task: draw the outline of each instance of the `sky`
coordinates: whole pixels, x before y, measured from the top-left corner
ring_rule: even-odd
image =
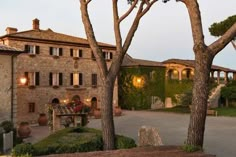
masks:
[[[172,0],[166,4],[159,0],[142,19],[129,49],[128,54],[135,58],[157,61],[162,61],[173,58],[186,59],[194,59],[192,36],[190,23],[187,9],[183,3]],[[45,30],[49,28],[56,32],[75,36],[79,37],[86,38],[80,12],[80,7],[79,0],[1,0],[0,11],[0,36],[5,35],[5,31],[6,27],[13,27],[18,29],[18,31],[23,31],[32,29],[32,20],[36,18],[40,19],[40,28]],[[205,43],[208,45],[218,39],[211,36],[208,29],[212,23],[222,21],[228,17],[236,14],[236,0],[209,0],[198,0],[201,12],[203,28],[205,39]],[[112,8],[111,0],[93,0],[89,5],[89,11],[95,34],[97,41],[104,42],[111,44],[115,43],[113,27]],[[214,58],[213,64],[226,67],[233,69],[236,69],[236,51],[231,44],[230,44]],[[126,34],[130,27],[134,13],[121,24],[122,36],[124,41]],[[121,16],[129,7],[126,0],[120,0],[119,5],[119,10]]]

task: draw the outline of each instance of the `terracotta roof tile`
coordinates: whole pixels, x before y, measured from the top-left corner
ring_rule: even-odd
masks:
[[[2,44],[0,44],[0,54],[15,54],[20,53],[18,54],[25,52],[23,50],[16,48],[12,47]]]
[[[68,35],[55,32],[50,29],[46,29],[48,30],[31,30],[14,33],[5,35],[1,37],[0,38],[7,37],[14,37],[23,38],[36,39],[52,41],[63,42],[77,43],[84,44],[88,44],[88,41],[86,39],[78,37]],[[114,47],[116,46],[108,44],[100,42],[99,41],[99,45],[102,46]]]

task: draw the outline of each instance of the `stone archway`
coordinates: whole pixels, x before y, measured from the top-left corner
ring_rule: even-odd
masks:
[[[60,102],[61,101],[57,98],[53,98],[51,103],[54,104],[59,104]]]

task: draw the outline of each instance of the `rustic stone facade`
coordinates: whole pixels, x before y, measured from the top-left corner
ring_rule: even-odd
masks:
[[[16,84],[19,79],[28,75],[27,79],[31,86],[27,85],[21,85],[18,83],[17,87],[15,109],[17,113],[16,118],[17,122],[26,121],[33,123],[37,121],[39,113],[45,113],[45,104],[52,103],[52,101],[59,100],[60,103],[66,103],[72,100],[73,96],[79,96],[81,101],[88,105],[95,104],[95,108],[100,108],[101,92],[101,81],[96,61],[92,57],[92,52],[86,40],[81,38],[73,37],[62,34],[56,33],[49,29],[45,31],[39,29],[39,26],[35,27],[33,22],[33,30],[5,35],[2,39],[4,43],[21,49],[25,49],[27,45],[33,46],[34,50],[30,53],[22,54],[17,57],[16,66]],[[111,53],[115,52],[114,46],[100,43],[104,51]],[[79,85],[73,86],[73,73],[81,73]],[[114,105],[118,105],[118,94],[117,83],[115,83],[114,93],[114,97],[113,101]],[[61,49],[62,53],[56,55],[51,53],[50,47]],[[92,74],[96,74],[97,78],[96,85],[92,85]],[[80,54],[75,57],[71,56],[73,53],[71,49],[78,50]],[[33,74],[35,78],[33,82],[34,86],[30,80],[30,74]],[[57,86],[50,84],[50,80],[54,85],[54,81],[57,82]],[[107,60],[108,67],[111,61]],[[59,75],[54,77],[54,73],[60,74]],[[38,72],[38,79],[35,73]]]

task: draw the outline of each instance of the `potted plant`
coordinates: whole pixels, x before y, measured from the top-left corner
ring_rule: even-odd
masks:
[[[39,115],[38,122],[39,126],[46,126],[48,124],[48,120],[46,114],[44,113],[40,113]]]
[[[30,137],[28,136],[31,134],[31,130],[30,126],[28,122],[21,122],[18,128],[18,133],[19,137],[24,138]]]
[[[3,121],[0,126],[2,127],[5,133],[8,133],[13,130],[13,123],[10,121]]]

